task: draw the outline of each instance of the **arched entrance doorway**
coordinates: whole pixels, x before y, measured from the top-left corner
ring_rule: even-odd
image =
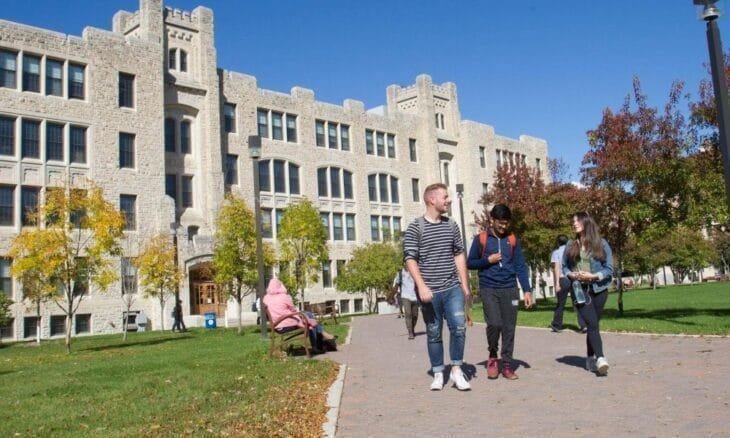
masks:
[[[221,317],[225,315],[226,307],[226,300],[223,295],[221,286],[214,282],[213,273],[213,266],[208,262],[204,262],[196,265],[190,268],[189,274],[190,300],[191,314],[201,315],[210,312],[214,312],[217,316]]]

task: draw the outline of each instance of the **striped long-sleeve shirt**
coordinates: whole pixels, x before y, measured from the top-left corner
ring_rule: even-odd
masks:
[[[424,281],[433,293],[441,292],[460,285],[458,274],[455,261],[455,256],[464,252],[464,247],[458,226],[447,218],[442,216],[440,222],[436,223],[424,221],[423,233],[419,241],[419,227],[418,220],[414,220],[408,227],[403,237],[404,249],[404,260],[416,260]]]

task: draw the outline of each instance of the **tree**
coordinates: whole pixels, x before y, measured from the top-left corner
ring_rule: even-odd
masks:
[[[280,262],[291,265],[286,272],[295,291],[299,291],[302,306],[305,301],[304,290],[310,282],[317,281],[322,264],[328,260],[329,256],[327,244],[327,232],[322,224],[318,211],[309,200],[305,198],[297,203],[289,205],[284,212],[278,238],[280,246]]]
[[[256,291],[259,279],[257,261],[255,216],[242,199],[234,196],[228,196],[218,212],[216,223],[216,229],[213,263],[215,270],[215,281],[225,286],[224,290],[227,296],[234,299],[238,305],[238,333],[242,333],[242,302],[244,297]],[[273,265],[274,255],[270,245],[264,245],[263,250],[264,264],[268,266]]]
[[[125,311],[122,325],[123,333],[123,340],[126,341],[128,336],[128,326],[129,316],[133,304],[137,296],[138,283],[137,268],[134,263],[134,257],[131,256],[131,243],[128,239],[125,246],[124,253],[120,259],[121,279],[120,283],[121,289],[121,296]]]
[[[335,281],[338,289],[351,293],[364,292],[369,312],[374,312],[378,297],[385,297],[392,285],[395,276],[403,265],[403,254],[398,242],[387,241],[370,243],[355,249],[352,254],[352,258],[344,267],[344,271],[339,273]]]
[[[118,278],[108,257],[118,255],[120,251],[118,241],[123,235],[124,220],[122,214],[103,197],[103,190],[89,180],[86,189],[73,187],[68,183],[63,187],[46,189],[46,204],[40,208],[40,214],[34,214],[35,222],[41,226],[24,228],[12,243],[9,254],[14,260],[11,274],[22,279],[35,278],[46,281],[48,286],[56,287],[59,293],[52,298],[66,315],[65,332],[65,345],[68,353],[71,348],[71,332],[73,317],[82,299],[88,292],[89,285],[93,284],[103,291]]]
[[[29,301],[31,306],[36,312],[36,344],[39,345],[41,341],[41,305],[46,302],[52,300],[58,293],[57,287],[51,279],[45,278],[43,272],[36,270],[29,270],[22,274],[20,278],[20,282],[22,287],[23,299]]]
[[[10,307],[13,303],[13,300],[3,292],[0,290],[0,326],[5,326],[10,320],[11,316]]]
[[[677,227],[668,235],[671,246],[671,250],[668,264],[674,277],[675,284],[680,284],[693,271],[699,270],[709,263],[713,256],[713,251],[710,242],[706,240],[702,234],[698,231],[684,227]]]
[[[158,234],[150,240],[135,260],[135,264],[141,279],[141,283],[145,291],[145,297],[154,297],[158,299],[160,306],[160,316],[161,330],[164,330],[164,309],[166,300],[177,290],[183,275],[175,259],[175,248],[168,235]]]

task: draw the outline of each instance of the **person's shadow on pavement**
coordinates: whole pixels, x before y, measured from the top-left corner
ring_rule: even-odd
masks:
[[[531,365],[528,363],[524,361],[517,359],[513,358],[511,363],[514,365],[514,371],[516,371],[520,369],[521,368],[530,369]],[[487,365],[487,360],[484,360],[475,364],[481,367],[486,367]],[[500,366],[501,368],[501,363]]]
[[[462,371],[467,381],[471,381],[472,379],[477,377],[477,368],[475,365],[464,362],[461,366]],[[446,365],[443,372],[444,376],[444,380],[447,381],[451,371],[452,365]],[[429,376],[433,377],[433,372],[430,368],[427,372]]]
[[[570,355],[561,357],[557,358],[556,357],[556,361],[563,364],[580,368],[585,368],[585,357]]]

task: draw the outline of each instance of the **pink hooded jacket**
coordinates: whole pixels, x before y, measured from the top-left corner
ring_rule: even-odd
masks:
[[[294,306],[293,301],[286,288],[278,278],[271,279],[267,288],[266,294],[263,299],[264,304],[268,309],[270,317],[274,321],[288,314],[298,312],[298,309]],[[280,322],[274,329],[281,329],[293,326],[304,326],[300,316],[297,315],[286,319]],[[316,325],[316,321],[308,319],[310,326]]]

